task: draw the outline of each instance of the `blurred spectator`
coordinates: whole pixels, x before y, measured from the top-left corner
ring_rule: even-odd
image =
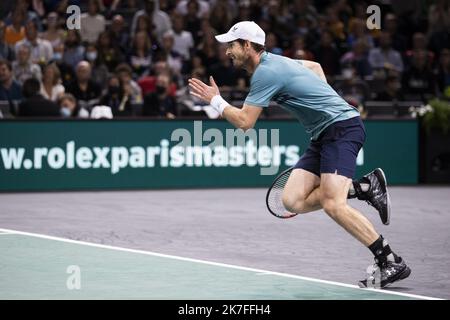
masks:
[[[218,44],[215,38],[215,34],[209,33],[204,35],[203,39],[197,47],[197,55],[201,57],[203,65],[208,66],[212,65],[218,62],[217,55],[218,57],[218,52],[217,48]]]
[[[412,49],[407,51],[406,51],[405,55],[407,60],[407,64],[408,62],[409,66],[414,58],[415,53],[421,51],[425,51],[427,54],[427,62],[429,66],[433,66],[434,57],[434,53],[431,51],[427,50],[427,43],[426,39],[425,34],[424,34],[420,32],[417,32],[413,34],[412,41]]]
[[[351,30],[349,30],[349,34],[347,38],[348,48],[352,48],[355,43],[359,40],[364,40],[367,45],[370,49],[374,47],[374,42],[373,38],[367,31],[366,21],[362,19],[355,19]]]
[[[117,76],[111,76],[108,81],[108,84],[106,94],[101,97],[99,104],[102,105],[109,106],[111,109],[114,117],[121,116],[129,116],[132,114],[132,110],[130,102],[130,92],[127,91]]]
[[[372,69],[368,59],[368,47],[364,39],[358,39],[353,45],[352,51],[348,52],[342,56],[341,61],[340,59],[341,68],[349,65],[353,67],[356,71],[356,75],[362,78],[372,75]]]
[[[22,100],[22,87],[17,81],[13,79],[12,68],[11,63],[6,60],[0,60],[0,101],[9,101],[11,104],[13,101]]]
[[[74,69],[72,65],[68,64],[63,60],[64,52],[64,43],[60,44],[54,48],[54,55],[52,61],[52,62],[56,64],[56,65],[60,71],[62,83],[64,87],[67,87],[69,84],[75,77]]]
[[[76,67],[76,77],[70,84],[66,91],[74,95],[81,107],[86,107],[87,109],[95,104],[98,104],[98,98],[101,93],[101,88],[91,79],[91,75],[92,69],[90,63],[86,61],[80,61]]]
[[[126,28],[124,18],[120,15],[115,15],[112,20],[111,26],[110,27],[111,33],[113,40],[114,44],[115,42],[124,54],[127,52],[130,40],[130,36],[128,31]]]
[[[12,50],[10,46],[5,40],[5,31],[6,27],[4,22],[0,20],[0,59],[5,59],[10,61],[14,60],[15,57],[14,50]]]
[[[364,103],[370,96],[370,92],[367,83],[358,78],[355,73],[355,68],[350,67],[342,70],[343,81],[336,84],[335,87],[336,92],[346,100],[350,104],[356,108]]]
[[[220,34],[228,32],[228,31],[232,25],[232,15],[228,1],[217,1],[212,8],[211,12],[209,16],[209,20],[212,27]]]
[[[76,66],[79,62],[83,60],[85,49],[81,42],[81,38],[80,34],[78,30],[68,30],[67,32],[66,39],[64,45],[65,48],[63,56],[63,61],[67,64],[72,66]]]
[[[390,34],[393,48],[394,49],[400,52],[405,52],[407,48],[408,44],[406,37],[398,30],[398,25],[396,16],[392,13],[388,13],[385,17],[384,22],[385,30]]]
[[[55,63],[50,63],[44,67],[43,72],[41,88],[39,93],[45,98],[56,102],[59,98],[65,91],[64,86],[60,83],[61,81],[60,76],[60,72],[58,68]]]
[[[168,31],[163,35],[162,42],[162,46],[161,51],[157,55],[161,57],[156,60],[166,60],[172,72],[177,75],[180,75],[183,64],[183,59],[180,54],[173,50],[174,42],[174,36],[172,31]]]
[[[266,33],[266,42],[265,40],[266,51],[274,54],[281,55],[283,54],[283,50],[279,47],[278,46],[278,42],[277,38],[275,34],[271,32],[270,31],[267,35]]]
[[[114,43],[109,31],[103,31],[99,36],[97,46],[98,53],[97,58],[100,65],[102,64],[106,66],[109,72],[113,72],[117,65],[125,61],[125,56],[121,52],[116,43]]]
[[[404,100],[404,96],[403,96],[401,83],[400,79],[396,76],[395,75],[391,75],[386,78],[385,82],[384,91],[381,92],[376,95],[375,100],[380,101],[400,101]]]
[[[60,112],[62,117],[65,118],[89,118],[89,112],[85,109],[79,106],[75,98],[72,94],[65,93],[60,96],[58,100],[58,104],[60,108]]]
[[[149,36],[151,41],[156,44],[159,43],[160,39],[158,39],[156,32],[156,28],[153,22],[152,18],[153,17],[146,14],[142,14],[144,15],[140,15],[137,19],[137,23],[135,31],[133,34],[133,38],[137,33],[142,32],[144,32]]]
[[[25,39],[25,19],[26,17],[24,12],[19,10],[14,10],[12,14],[12,23],[6,27],[5,34],[5,42],[10,45],[12,46],[16,44],[18,42],[24,39]]]
[[[31,58],[32,62],[37,64],[44,65],[50,61],[53,57],[53,49],[49,41],[38,38],[38,32],[36,24],[33,20],[27,22],[26,27],[26,38],[16,43],[15,48],[17,53],[19,47],[24,44],[28,45],[31,49]]]
[[[42,77],[41,68],[36,64],[31,62],[31,51],[29,45],[23,44],[18,47],[17,57],[17,61],[13,61],[12,66],[14,78],[22,85],[26,79],[31,78],[35,78],[41,81]]]
[[[391,39],[390,34],[386,32],[382,32],[379,40],[380,44],[379,48],[374,48],[370,50],[369,55],[369,61],[373,69],[383,70],[386,69],[390,70],[394,70],[399,73],[403,72],[404,67],[402,59],[400,53],[391,47]]]
[[[99,13],[99,6],[97,0],[88,0],[88,12],[81,14],[81,38],[83,42],[92,43],[97,42],[98,36],[104,31],[106,26],[106,22],[104,16]]]
[[[403,78],[403,83],[404,93],[412,96],[416,96],[420,99],[426,101],[427,95],[431,95],[436,94],[436,83],[434,75],[430,67],[427,62],[427,52],[423,50],[421,51],[417,51],[414,56],[411,67],[404,73]]]
[[[440,53],[439,61],[439,65],[436,69],[436,75],[440,92],[445,93],[450,87],[450,50],[448,49],[443,49]]]
[[[189,5],[193,2],[197,3],[197,7],[198,9],[196,15],[197,18],[204,18],[208,16],[209,14],[210,7],[208,2],[203,0],[181,0],[178,4],[176,8],[176,13],[180,14],[184,16],[188,14],[189,9]]]
[[[143,116],[156,116],[160,117],[174,119],[177,113],[176,110],[176,102],[174,98],[169,95],[170,79],[168,75],[164,74],[157,75],[156,88],[155,92],[147,94],[144,99],[143,112]]]
[[[57,104],[52,101],[45,98],[39,93],[40,89],[40,81],[34,78],[30,78],[25,81],[23,85],[23,92],[24,100],[20,103],[19,108],[19,116],[26,117],[50,117],[48,116],[56,117],[60,117],[60,110]]]
[[[428,30],[429,48],[437,55],[442,49],[447,48],[450,41],[450,4],[448,0],[436,0],[435,3],[430,6],[428,13]]]
[[[42,22],[37,12],[31,5],[31,1],[29,0],[17,0],[16,2],[16,6],[14,10],[15,11],[19,11],[23,12],[24,16],[24,21],[28,22],[32,20],[35,24],[38,31],[40,32],[43,30],[42,23]],[[6,24],[10,24],[9,18],[8,16],[6,19]]]
[[[96,46],[93,44],[87,44],[85,51],[84,60],[88,61],[91,65],[92,69],[91,76],[92,81],[98,85],[101,86],[106,83],[110,73],[106,65],[102,64],[98,58],[98,54]]]
[[[159,41],[164,33],[172,28],[171,22],[169,16],[164,12],[159,9],[159,0],[144,0],[145,4],[145,9],[137,12],[136,13],[133,18],[132,26],[131,30],[134,35],[137,25],[137,20],[139,16],[146,14],[150,16],[156,28],[156,34]]]
[[[56,12],[51,12],[47,17],[47,29],[41,36],[42,39],[48,40],[51,44],[53,48],[53,49],[62,43],[63,43],[64,34],[64,30],[60,27],[60,23],[58,15]]]
[[[193,38],[191,32],[184,30],[184,18],[180,15],[173,15],[174,38],[174,45],[173,50],[177,52],[182,55],[185,60],[190,60],[191,52],[194,47],[194,43]]]
[[[142,91],[139,85],[132,78],[132,71],[131,67],[127,64],[126,63],[122,63],[116,68],[115,72],[121,82],[129,93],[131,101],[131,103],[142,103],[143,100],[142,95]]]
[[[328,28],[332,35],[334,39],[336,39],[339,41],[344,41],[345,39],[345,32],[344,28],[345,26],[344,24],[339,18],[336,6],[330,5],[326,10],[326,14],[328,22]]]
[[[311,51],[307,50],[305,46],[305,41],[304,36],[300,35],[296,35],[292,40],[292,44],[290,48],[286,49],[283,54],[284,55],[291,58],[296,59],[310,60],[314,60],[314,56]]]
[[[194,41],[195,44],[198,44],[201,40],[201,21],[202,20],[198,19],[197,15],[199,11],[199,3],[196,1],[189,1],[187,5],[187,13],[183,15],[182,13],[185,23],[185,27],[187,31],[188,31],[192,34]]]
[[[333,76],[339,74],[339,52],[333,40],[332,33],[328,31],[324,31],[321,37],[319,47],[315,51],[316,61],[321,64],[322,68],[327,76]]]
[[[128,61],[132,68],[133,74],[137,79],[145,75],[148,75],[151,67],[153,51],[152,53],[152,45],[151,40],[146,32],[142,31],[138,31],[133,40],[131,50],[128,56]]]

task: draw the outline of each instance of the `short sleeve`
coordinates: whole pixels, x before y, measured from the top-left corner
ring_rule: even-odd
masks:
[[[281,87],[281,80],[277,79],[277,75],[273,71],[269,69],[264,67],[259,67],[256,71],[252,77],[250,87],[250,91],[245,100],[245,104],[262,107],[267,107],[275,94],[277,94]]]

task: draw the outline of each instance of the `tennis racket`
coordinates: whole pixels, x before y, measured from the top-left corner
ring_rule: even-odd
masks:
[[[266,198],[266,204],[268,209],[270,213],[279,218],[283,218],[284,219],[292,217],[297,215],[297,213],[289,212],[284,206],[282,200],[282,196],[284,188],[288,180],[290,175],[294,168],[292,167],[279,174],[272,184],[267,193]]]

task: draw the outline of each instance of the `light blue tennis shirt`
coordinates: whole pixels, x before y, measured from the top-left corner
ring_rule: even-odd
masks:
[[[300,60],[295,60],[285,57],[265,52],[261,55],[260,63],[251,78],[250,91],[244,103],[255,106],[268,107],[271,100],[275,101],[283,108],[290,112],[302,123],[305,128],[307,133],[311,134],[311,139],[316,140],[324,129],[333,123],[359,116],[359,112],[338,95],[331,86],[324,81],[316,74],[302,64]]]

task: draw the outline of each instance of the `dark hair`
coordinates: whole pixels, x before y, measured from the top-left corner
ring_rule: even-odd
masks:
[[[9,60],[1,59],[0,60],[0,66],[2,65],[6,65],[10,72],[11,70],[12,72],[12,65],[10,61]]]
[[[258,44],[250,41],[250,44],[253,49],[258,53],[265,50],[265,46],[263,45]],[[245,42],[249,40],[238,39],[234,41],[236,41],[242,46],[244,46]]]
[[[25,98],[29,98],[39,93],[40,89],[40,83],[38,79],[34,78],[30,78],[26,80],[23,82],[22,92]]]

